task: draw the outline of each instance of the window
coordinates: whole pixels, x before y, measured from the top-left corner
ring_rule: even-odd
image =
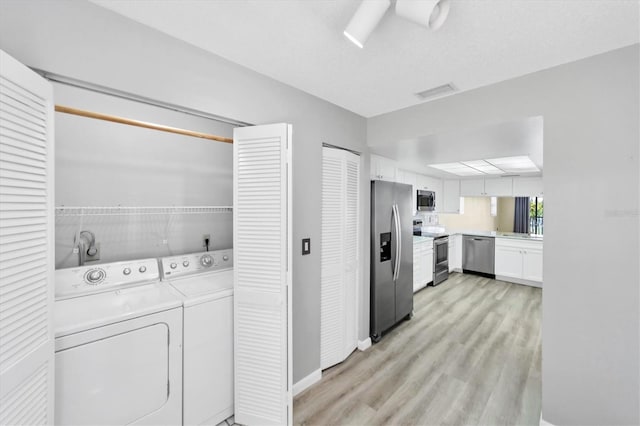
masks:
[[[535,235],[543,235],[544,223],[543,217],[544,215],[544,208],[543,197],[530,197],[530,216],[529,233]]]

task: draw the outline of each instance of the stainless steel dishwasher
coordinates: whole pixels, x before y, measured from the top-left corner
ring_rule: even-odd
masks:
[[[467,235],[463,235],[463,265],[462,263],[463,272],[470,272],[495,277],[495,241],[494,237],[490,237]]]

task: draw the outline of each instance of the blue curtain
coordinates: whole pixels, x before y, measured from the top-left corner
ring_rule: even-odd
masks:
[[[519,233],[529,233],[529,218],[530,206],[529,197],[516,197],[515,200],[514,230],[514,232]]]

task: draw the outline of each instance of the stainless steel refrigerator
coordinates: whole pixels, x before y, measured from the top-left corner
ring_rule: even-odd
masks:
[[[413,231],[412,186],[404,184],[371,180],[371,249],[370,334],[373,342],[379,341],[383,333],[402,320],[412,316],[413,308]]]

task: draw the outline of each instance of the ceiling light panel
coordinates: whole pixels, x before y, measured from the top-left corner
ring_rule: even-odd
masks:
[[[495,175],[504,174],[504,171],[487,162],[483,160],[477,160],[475,161],[466,161],[461,163],[465,165],[473,168],[482,172],[486,174],[490,174]]]
[[[428,166],[436,169],[459,176],[468,176],[481,175],[484,173],[480,171],[471,167],[469,167],[461,163],[446,163],[442,164],[434,164]]]
[[[510,173],[515,172],[515,173],[522,172],[535,172],[539,171],[539,169],[528,156],[517,156],[515,157],[507,157],[491,159],[485,160],[489,163],[505,171]]]
[[[538,167],[533,163],[529,157],[525,156],[518,156],[514,157],[507,157],[484,160],[465,161],[461,162],[436,164],[427,165],[429,167],[459,176],[496,175],[503,175],[509,173],[516,173],[539,172]]]

